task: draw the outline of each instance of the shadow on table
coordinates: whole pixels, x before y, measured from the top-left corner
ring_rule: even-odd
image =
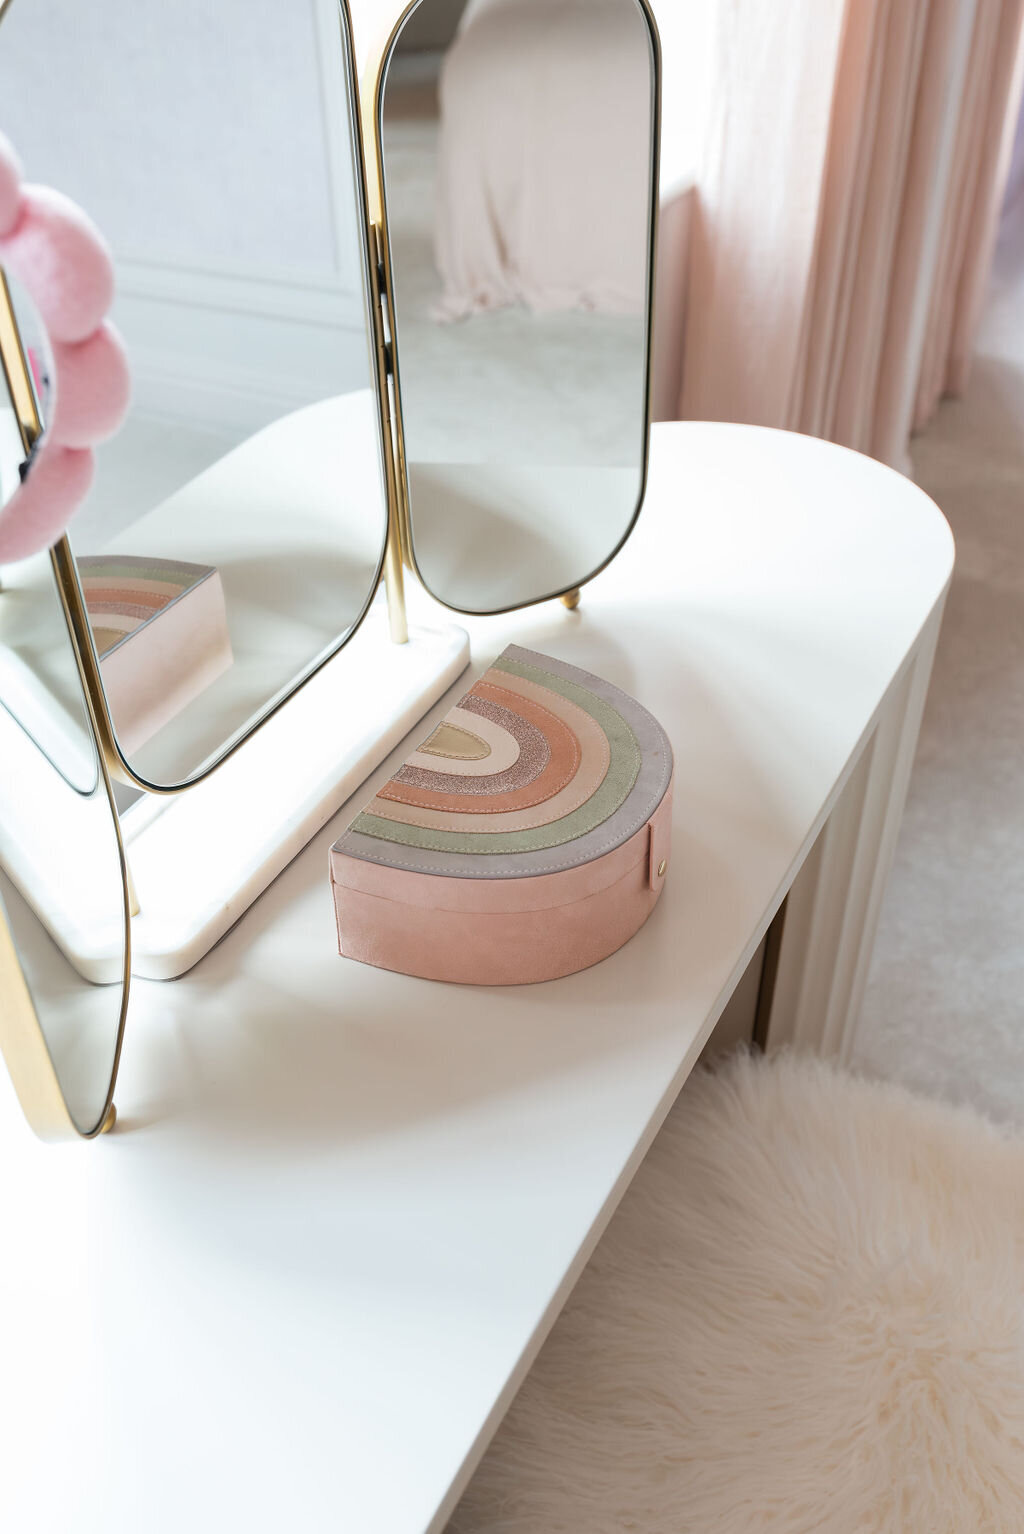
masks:
[[[326,852],[354,811],[345,807],[191,975],[171,985],[137,983],[122,1088],[124,1130],[185,1133],[228,1156],[248,1150],[303,1156],[313,1149],[387,1142],[430,1120],[442,1131],[458,1117],[513,1112],[516,1096],[541,1084],[554,1102],[617,1058],[654,1050],[681,1064],[704,1042],[708,1012],[743,970],[734,950],[737,930],[754,931],[763,914],[763,877],[751,891],[743,874],[752,850],[760,861],[777,859],[780,882],[794,834],[776,776],[767,779],[734,724],[740,716],[744,734],[762,729],[758,696],[734,700],[726,716],[702,675],[723,651],[710,641],[707,614],[698,618],[703,650],[696,665],[692,621],[682,614],[676,626],[673,712],[700,722],[690,738],[678,740],[673,872],[649,922],[623,949],[588,971],[540,986],[463,988],[392,974],[337,957],[334,993],[324,996],[322,963],[304,966],[302,953],[337,951]],[[637,694],[644,692],[603,622],[604,674]],[[745,824],[736,816],[737,793],[715,768],[720,760],[734,779],[737,770],[759,774],[741,798],[755,810]],[[571,632],[561,619],[531,631],[528,642],[541,646],[548,630],[561,636],[560,652],[572,660]],[[362,804],[408,749],[408,744],[359,793]],[[717,639],[750,657],[751,635],[735,632]],[[782,740],[774,748],[782,770],[799,771]],[[467,687],[463,678],[433,713],[438,718]],[[687,781],[703,783],[700,803],[686,795]],[[429,733],[430,720],[418,726],[417,738]]]

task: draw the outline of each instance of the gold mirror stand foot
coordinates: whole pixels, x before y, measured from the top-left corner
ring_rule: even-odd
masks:
[[[393,643],[406,644],[409,638],[404,585],[404,571],[402,561],[400,536],[393,517],[389,519],[388,539],[385,552],[384,573],[389,620],[390,636]]]
[[[100,1128],[100,1134],[109,1134],[113,1129],[116,1123],[117,1117],[116,1105],[112,1102],[109,1107],[106,1115]]]
[[[564,594],[560,600],[567,609],[574,610],[578,607],[581,599],[581,593],[580,588],[576,588]]]

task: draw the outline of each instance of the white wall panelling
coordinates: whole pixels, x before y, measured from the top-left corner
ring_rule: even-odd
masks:
[[[368,355],[362,294],[323,283],[290,281],[274,275],[190,270],[173,264],[122,261],[114,316],[130,341],[136,412],[247,435],[287,412],[323,397],[366,387]]]
[[[366,386],[368,375],[360,255],[361,223],[355,185],[342,41],[336,0],[305,0],[283,8],[274,0],[180,0],[172,7],[138,7],[125,0],[85,8],[68,0],[15,0],[1,29],[0,84],[5,129],[19,148],[29,176],[64,189],[92,214],[113,246],[118,272],[117,319],[127,339],[135,383],[135,411],[232,433],[249,433],[282,413],[328,395]]]

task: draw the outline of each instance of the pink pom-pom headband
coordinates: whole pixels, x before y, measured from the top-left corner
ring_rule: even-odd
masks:
[[[119,335],[105,318],[113,298],[114,278],[110,253],[95,226],[73,202],[52,189],[25,184],[12,146],[0,133],[0,265],[18,279],[34,303],[48,335],[53,361],[54,405],[37,448],[33,442],[20,486],[0,510],[0,564],[14,562],[51,546],[60,537],[89,490],[93,471],[93,446],[111,436],[125,419],[130,391],[128,365]],[[3,360],[9,377],[21,371],[21,354],[12,358],[9,333],[11,313],[4,288],[0,294],[8,324],[0,314],[0,337],[7,339]]]

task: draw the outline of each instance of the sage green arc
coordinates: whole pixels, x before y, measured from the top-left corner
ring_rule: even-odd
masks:
[[[601,783],[590,798],[575,811],[544,826],[507,834],[441,832],[396,822],[364,812],[353,823],[349,830],[391,842],[438,852],[499,855],[540,850],[570,842],[594,829],[617,811],[632,790],[640,769],[641,753],[633,730],[614,708],[586,688],[541,669],[500,656],[490,669],[528,679],[576,704],[595,719],[605,732],[610,748],[609,767]]]
[[[111,555],[82,555],[75,558],[80,576],[113,580],[119,578],[149,579],[180,584],[199,584],[197,577],[214,573],[214,566],[153,556]]]

